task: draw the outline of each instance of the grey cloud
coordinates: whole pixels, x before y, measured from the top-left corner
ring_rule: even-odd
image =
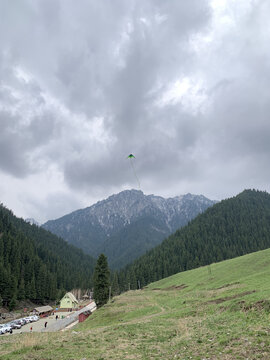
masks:
[[[173,1],[152,0],[145,2],[117,0],[113,2],[81,0],[79,6],[70,0],[38,2],[24,0],[15,2],[5,1],[0,2],[0,13],[4,15],[0,25],[0,127],[2,135],[0,142],[0,168],[15,177],[25,177],[33,173],[44,174],[52,163],[62,175],[65,182],[75,194],[71,201],[68,194],[60,196],[56,213],[76,205],[75,196],[103,194],[137,184],[125,156],[132,152],[136,157],[135,165],[139,177],[146,190],[153,193],[169,187],[172,193],[181,191],[183,184],[191,184],[190,192],[202,191],[216,198],[236,191],[249,184],[246,180],[249,173],[259,188],[270,175],[268,169],[270,125],[268,119],[270,101],[268,88],[270,75],[268,41],[269,26],[267,16],[270,6],[266,1],[228,2],[229,11],[225,14],[231,21],[215,23],[215,12],[207,0]],[[190,105],[184,105],[182,100],[161,104],[162,96],[176,81],[185,77],[193,80],[201,87],[190,92]],[[26,81],[15,74],[18,68],[30,78]],[[196,105],[196,96],[205,96],[202,107]],[[95,125],[96,117],[102,118],[103,124],[100,128]],[[49,216],[49,210],[38,208],[43,211]],[[194,44],[198,35],[197,49]]]
[[[39,166],[38,162],[40,159],[35,157],[35,151],[39,152],[43,145],[48,143],[51,137],[55,136],[56,120],[49,114],[44,113],[42,116],[37,119],[33,119],[29,124],[25,124],[22,118],[17,116],[13,116],[9,113],[5,111],[0,111],[0,129],[1,133],[0,142],[0,168],[16,177],[24,177],[38,170]]]
[[[21,148],[22,136],[19,134],[13,133],[12,129],[9,124],[15,122],[15,119],[8,113],[4,112],[0,112],[1,135],[0,140],[0,168],[5,171],[9,172],[14,175],[20,177],[26,176],[29,171],[29,167],[28,163],[27,158],[22,155]]]
[[[59,120],[55,108],[49,110],[42,110],[45,106],[34,101],[33,107],[39,106],[41,112],[38,116],[34,114],[30,125],[25,129],[27,144],[21,141],[21,153],[32,151],[31,157],[36,159],[35,153],[45,159],[57,162],[64,170],[67,181],[74,186],[88,185],[89,171],[93,182],[102,182],[104,178],[109,178],[105,174],[109,171],[112,184],[120,184],[125,178],[119,161],[113,166],[116,156],[126,156],[127,149],[136,147],[139,157],[143,152],[145,142],[155,148],[156,137],[165,143],[169,140],[155,126],[159,116],[149,98],[149,93],[158,82],[168,83],[188,68],[188,59],[193,58],[187,41],[192,33],[203,29],[209,19],[210,14],[209,7],[206,1],[193,0],[189,5],[174,1],[170,5],[154,1],[142,4],[119,1],[117,6],[112,6],[105,2],[82,2],[80,7],[74,7],[72,2],[49,2],[39,5],[26,1],[15,30],[11,31],[7,39],[0,38],[9,50],[14,60],[10,65],[10,69],[18,64],[30,72],[36,82],[31,81],[24,89],[29,96],[39,96],[42,101],[42,92],[48,91],[74,113],[85,114],[88,122],[92,116],[99,115],[104,116],[105,126],[115,141],[108,145],[108,152],[101,161],[99,156],[91,150],[91,145],[86,144],[84,149],[71,138],[74,134],[68,133],[69,125],[65,130],[65,118]],[[5,7],[8,21],[14,22],[18,14],[18,9]],[[191,126],[183,120],[183,125],[193,138]],[[74,144],[79,153],[74,155],[70,144]],[[118,58],[121,63],[119,66],[115,50],[120,43]],[[164,21],[157,21],[157,16],[164,17]],[[22,85],[17,82],[12,86],[17,87]],[[176,113],[171,117],[184,116]],[[60,149],[54,154],[58,144]],[[96,151],[103,146],[94,147]],[[173,155],[179,150],[175,147]],[[42,145],[45,149],[40,153]]]
[[[36,198],[32,197],[25,197],[23,194],[21,197],[22,202],[25,204],[26,212],[38,221],[38,222],[43,223],[48,219],[54,219],[67,213],[79,208],[84,207],[83,202],[78,200],[73,194],[68,194],[64,192],[52,192],[41,201]]]

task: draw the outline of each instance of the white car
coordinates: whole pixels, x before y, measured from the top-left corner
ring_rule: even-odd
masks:
[[[16,322],[22,325],[22,326],[26,324],[26,320],[25,320],[23,318],[15,320]]]
[[[9,332],[12,330],[12,327],[7,324],[2,324],[4,325],[0,325],[0,330],[2,335],[3,334]]]
[[[29,317],[31,320],[32,321],[38,321],[39,320],[39,316],[35,315],[31,315],[33,316],[29,316]]]
[[[9,325],[13,328],[11,329],[20,329],[21,328],[21,324],[20,323],[15,321],[11,321],[8,325]]]
[[[29,317],[26,317],[22,319],[25,320],[27,324],[31,322],[32,322],[30,318]]]

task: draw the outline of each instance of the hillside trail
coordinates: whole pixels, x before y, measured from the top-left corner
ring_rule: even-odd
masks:
[[[143,295],[144,300],[145,298],[145,303],[154,307],[158,307],[160,310],[160,312],[148,315],[142,316],[141,318],[137,319],[138,318],[128,321],[122,322],[122,324],[128,324],[139,323],[143,323],[150,319],[154,317],[160,316],[161,314],[165,313],[166,309],[162,306],[156,301],[155,302],[151,296],[151,298],[146,296],[147,295]]]
[[[89,329],[90,331],[101,332],[105,330],[106,329],[117,326],[122,326],[127,325],[144,323],[155,317],[157,317],[165,313],[166,309],[151,297],[144,295],[142,297],[144,300],[145,304],[150,305],[154,307],[158,307],[160,310],[160,312],[148,315],[145,315],[141,317],[130,320],[124,321],[120,319],[118,323],[116,324],[107,325],[99,327],[100,328]]]

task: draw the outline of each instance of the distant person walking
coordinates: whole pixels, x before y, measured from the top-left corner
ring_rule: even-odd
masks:
[[[47,324],[47,320],[44,325],[46,329],[48,322]]]
[[[31,333],[33,329],[33,328],[31,325],[30,330]]]
[[[56,315],[55,319],[58,320],[58,315]]]

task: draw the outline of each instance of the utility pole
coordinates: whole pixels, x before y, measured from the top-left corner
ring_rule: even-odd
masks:
[[[111,300],[111,286],[109,286],[109,303]]]
[[[138,280],[138,289],[140,289],[140,280]]]

